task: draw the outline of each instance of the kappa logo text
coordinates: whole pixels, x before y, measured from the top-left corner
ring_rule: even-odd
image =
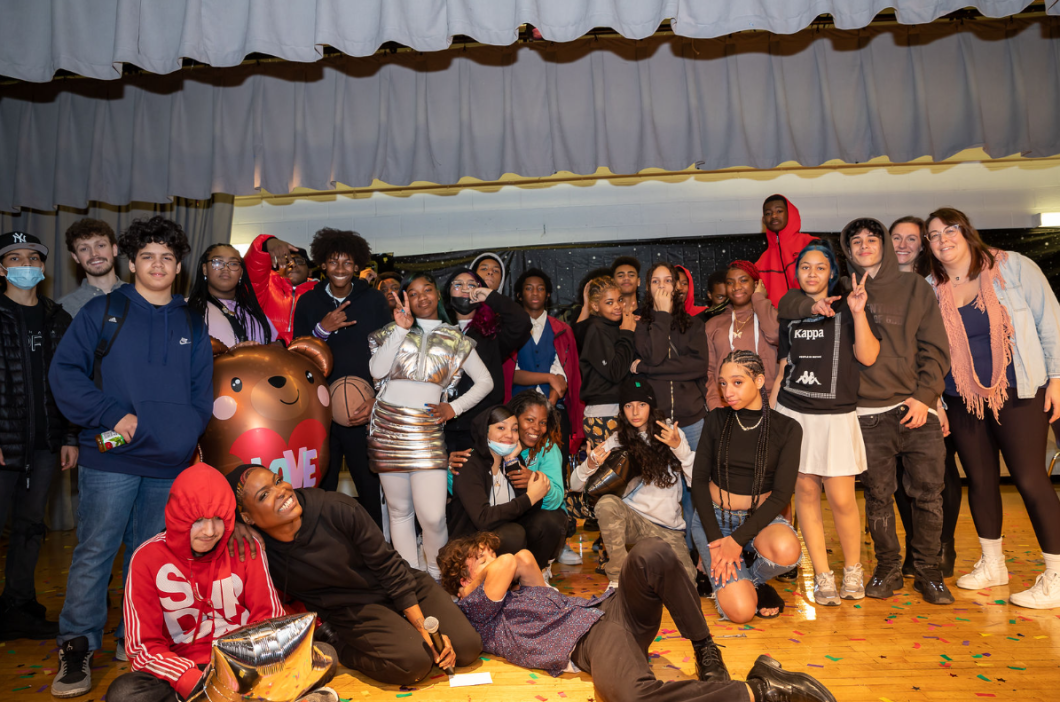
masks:
[[[821,385],[821,384],[812,371],[804,371],[803,373],[795,382],[800,384],[809,385]]]
[[[824,338],[824,330],[820,329],[797,329],[794,333],[794,338],[799,339],[811,340],[822,339]]]

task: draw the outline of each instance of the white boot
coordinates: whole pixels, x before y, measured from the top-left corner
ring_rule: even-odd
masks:
[[[1030,589],[1010,595],[1010,602],[1019,606],[1034,609],[1049,609],[1060,608],[1060,574],[1052,570],[1048,570],[1038,576],[1034,585]]]
[[[976,563],[971,573],[962,576],[957,579],[956,584],[960,589],[977,590],[990,587],[1007,585],[1009,578],[1007,568],[1004,559],[996,559],[983,555]]]

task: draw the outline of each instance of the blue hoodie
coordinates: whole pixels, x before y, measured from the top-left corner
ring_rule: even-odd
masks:
[[[126,319],[101,367],[103,390],[97,388],[92,377],[95,350],[99,341],[107,299],[104,295],[89,301],[75,319],[56,350],[48,375],[60,410],[69,421],[81,428],[79,464],[91,469],[156,478],[174,478],[190,464],[198,441],[212,413],[212,348],[201,315],[186,315],[186,302],[177,295],[167,305],[157,308],[141,296],[131,284],[113,290],[112,297],[127,297],[130,303]],[[103,431],[112,429],[125,415],[130,413],[138,417],[133,442],[101,453],[94,438]],[[111,309],[120,309],[123,301],[116,299]],[[189,318],[195,328],[189,330]]]

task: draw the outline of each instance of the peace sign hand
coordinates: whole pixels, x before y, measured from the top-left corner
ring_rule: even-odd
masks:
[[[326,315],[320,323],[321,327],[326,331],[330,333],[349,326],[356,324],[356,320],[347,321],[345,310],[350,305],[350,301],[347,300]]]
[[[403,292],[403,300],[400,301],[400,306],[394,309],[393,316],[395,323],[400,327],[406,330],[411,328],[415,321],[410,311],[410,304],[408,298],[407,292]],[[390,293],[396,297],[396,293]]]
[[[678,430],[678,423],[674,422],[672,427],[661,421],[655,422],[662,428],[660,433],[655,434],[655,438],[668,446],[672,449],[676,449],[680,445],[681,435]]]
[[[867,293],[865,289],[865,283],[866,277],[863,276],[862,281],[858,284],[856,273],[852,273],[852,280],[853,288],[847,299],[848,306],[852,314],[858,315],[864,313],[867,302]]]

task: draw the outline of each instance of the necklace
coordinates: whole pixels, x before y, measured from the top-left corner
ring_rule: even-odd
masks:
[[[743,425],[737,411],[736,415],[736,420],[741,430],[746,431],[750,431],[758,428],[762,421],[762,417],[759,417],[758,421],[753,425],[748,427]]]
[[[742,323],[736,320],[734,313],[733,336],[736,338],[742,338],[742,331],[751,320],[754,316],[753,311]]]

